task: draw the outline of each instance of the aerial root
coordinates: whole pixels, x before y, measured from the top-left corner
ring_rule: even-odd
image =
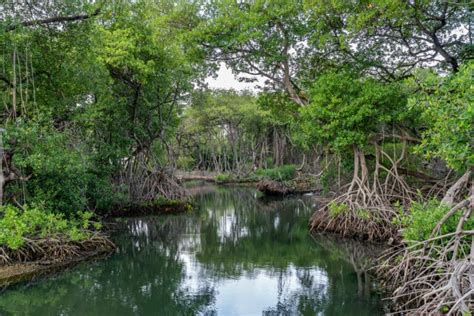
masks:
[[[172,170],[156,166],[152,169],[149,165],[157,165],[149,159],[146,155],[142,154],[136,157],[130,158],[126,165],[124,166],[124,170],[117,180],[118,187],[127,187],[130,200],[138,203],[139,202],[153,201],[159,197],[164,197],[168,199],[182,199],[186,197],[186,192],[179,180],[174,174]]]
[[[399,227],[392,220],[400,215],[392,205],[395,201],[403,205],[408,203],[416,196],[409,188],[404,179],[398,175],[397,168],[400,159],[396,160],[391,159],[392,167],[388,168],[381,165],[380,160],[383,155],[390,157],[377,147],[376,155],[375,168],[372,181],[369,180],[369,173],[363,152],[354,147],[354,172],[352,182],[346,186],[347,190],[317,211],[312,217],[310,225],[312,231],[321,231],[337,233],[345,237],[358,237],[372,241],[385,241],[391,239],[397,239]],[[381,169],[387,173],[384,181],[378,180]],[[340,212],[334,212],[333,208],[339,208]]]
[[[381,257],[377,273],[385,282],[388,287],[394,289],[394,294],[395,310],[399,312],[420,315],[432,315],[440,313],[451,315],[469,315],[474,309],[474,230],[466,230],[464,226],[474,210],[474,184],[470,197],[454,205],[438,223],[428,240],[401,245],[398,249],[390,250]],[[456,213],[460,214],[455,231],[447,234],[441,234],[441,226]]]
[[[326,205],[315,213],[311,220],[311,231],[315,232],[320,231],[336,233],[344,237],[357,237],[371,241],[384,241],[397,236],[398,232],[398,228],[392,223],[392,218],[397,214],[393,209],[384,205],[368,205],[352,199],[353,196],[344,194],[333,200],[330,204]],[[342,205],[346,207],[344,211],[336,215],[331,214],[331,203]]]

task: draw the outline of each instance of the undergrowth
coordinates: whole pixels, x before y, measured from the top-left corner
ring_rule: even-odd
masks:
[[[394,224],[397,224],[403,227],[402,234],[403,239],[408,242],[419,241],[423,241],[429,239],[437,224],[446,214],[449,211],[450,207],[441,203],[436,199],[432,199],[425,202],[413,202],[410,207],[408,212],[404,212],[402,208],[398,207],[400,211],[400,216],[395,219]],[[457,225],[462,214],[462,212],[458,212],[449,218],[440,228],[440,234],[442,235],[455,232]],[[465,230],[470,230],[474,229],[474,217],[469,217],[465,223]]]
[[[294,179],[296,175],[296,166],[294,165],[284,165],[282,166],[269,169],[262,169],[260,168],[255,171],[255,174],[259,177],[276,181],[288,181]]]
[[[89,239],[94,230],[101,230],[101,223],[91,221],[93,213],[89,212],[78,212],[74,218],[67,219],[64,215],[43,210],[37,207],[29,206],[25,206],[21,209],[11,205],[5,205],[0,210],[0,247],[5,246],[13,250],[21,248],[27,239],[38,238],[49,238],[59,236],[74,241],[79,241]]]

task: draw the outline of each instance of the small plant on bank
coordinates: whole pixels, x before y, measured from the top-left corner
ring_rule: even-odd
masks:
[[[42,210],[36,207],[24,206],[23,210],[13,206],[9,205],[2,207],[3,216],[0,219],[0,247],[8,247],[9,249],[16,250],[22,247],[25,243],[27,239],[42,238],[61,237],[73,241],[79,241],[88,239],[92,235],[93,231],[101,229],[101,224],[96,222],[91,221],[93,214],[90,212],[79,212],[75,218],[71,219],[66,219],[63,214],[57,214]]]
[[[229,174],[220,174],[215,177],[217,178],[215,178],[218,183],[222,183],[229,182],[231,179],[231,175]]]
[[[262,178],[264,178],[276,181],[288,181],[294,179],[296,175],[296,166],[294,165],[284,165],[282,166],[269,169],[257,169],[255,172],[256,175]]]
[[[412,203],[408,214],[400,212],[400,217],[397,223],[404,227],[402,234],[403,238],[407,241],[421,241],[429,239],[438,222],[448,213],[450,207],[441,203],[436,199],[432,199],[424,203],[416,202]],[[440,228],[441,235],[451,233],[456,231],[456,227],[462,214],[460,211],[449,218]],[[466,220],[465,227],[466,230],[474,229],[474,218],[471,217]]]
[[[371,220],[372,218],[371,214],[368,210],[362,209],[358,209],[356,212],[356,216],[361,219],[364,220]]]

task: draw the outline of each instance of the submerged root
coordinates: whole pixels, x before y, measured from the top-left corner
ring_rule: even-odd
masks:
[[[358,292],[358,296],[368,296],[374,289],[375,283],[371,281],[371,274],[369,273],[376,263],[379,256],[382,252],[384,248],[381,244],[368,243],[370,244],[358,240],[350,239],[341,239],[336,237],[336,236],[324,234],[313,234],[312,236],[316,243],[329,251],[334,252],[335,248],[337,251],[337,256],[352,266],[357,276]]]
[[[83,257],[89,257],[112,251],[116,247],[105,235],[98,233],[94,233],[88,238],[82,241],[72,241],[64,236],[54,236],[43,238],[24,238],[24,245],[17,249],[11,249],[5,246],[0,247],[0,265],[7,264],[11,264],[25,262],[37,262],[43,264],[51,264],[59,262],[71,261]]]

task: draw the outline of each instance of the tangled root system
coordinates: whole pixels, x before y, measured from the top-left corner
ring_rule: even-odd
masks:
[[[436,315],[440,314],[453,315],[470,315],[474,309],[474,230],[469,230],[465,225],[474,210],[474,182],[473,182],[470,196],[457,204],[451,203],[452,207],[437,224],[428,240],[411,243],[390,251],[382,256],[377,272],[382,279],[386,280],[386,285],[394,290],[394,308],[397,312],[418,315]],[[451,217],[460,214],[455,231],[442,234],[440,227]],[[453,192],[458,191],[469,176],[460,179],[448,192],[444,201],[453,201]]]
[[[81,241],[72,241],[65,236],[56,236],[44,238],[24,238],[25,244],[17,249],[11,249],[5,246],[0,247],[0,264],[10,264],[26,262],[37,262],[43,264],[50,264],[72,260],[83,257],[88,257],[112,251],[116,247],[106,236],[100,233],[93,233],[88,239]]]

